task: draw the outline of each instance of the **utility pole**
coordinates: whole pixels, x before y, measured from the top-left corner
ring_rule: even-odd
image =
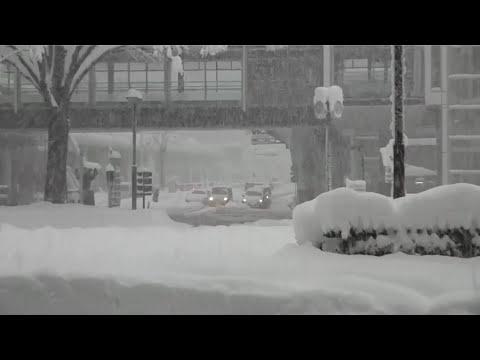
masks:
[[[394,87],[393,85],[394,126],[393,167],[394,172],[393,187],[393,197],[396,198],[405,197],[405,165],[404,161],[405,153],[405,145],[403,141],[404,133],[404,45],[393,45],[393,55],[392,59],[394,66]]]

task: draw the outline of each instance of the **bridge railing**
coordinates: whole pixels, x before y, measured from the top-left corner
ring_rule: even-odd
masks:
[[[95,102],[125,102],[125,94],[131,86],[145,93],[145,101],[157,102],[234,100],[241,101],[243,71],[240,59],[231,59],[226,61],[186,61],[184,65],[185,72],[183,91],[179,91],[179,81],[176,74],[172,72],[171,81],[166,84],[165,69],[162,63],[98,63],[95,69]],[[247,75],[247,103],[254,105],[269,105],[284,104],[303,105],[309,103],[313,89],[322,83],[322,59],[321,45],[310,51],[298,51],[271,53],[257,55],[249,52]],[[388,46],[339,46],[334,47],[333,75],[335,83],[343,88],[345,100],[385,100],[389,98],[391,91],[390,55]],[[406,98],[420,98],[424,96],[423,81],[423,55],[421,47],[407,49]],[[14,78],[14,70],[2,65],[0,69],[0,103],[9,103],[13,102]],[[43,102],[42,98],[31,84],[23,80],[21,86],[21,103],[34,103]],[[89,95],[89,75],[79,85],[72,97],[73,103],[87,103],[93,97]]]

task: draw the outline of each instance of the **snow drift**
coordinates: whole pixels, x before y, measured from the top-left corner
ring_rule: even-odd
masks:
[[[313,200],[295,207],[293,215],[295,236],[298,244],[310,243],[323,250],[346,253],[363,253],[380,255],[398,251],[470,257],[480,255],[480,186],[468,184],[454,184],[434,188],[418,194],[413,194],[396,200],[376,193],[364,193],[345,188],[341,188],[322,194]]]

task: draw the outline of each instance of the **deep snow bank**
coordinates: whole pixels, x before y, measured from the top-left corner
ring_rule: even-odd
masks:
[[[400,314],[459,313],[480,314],[479,299],[480,259],[464,259],[428,256],[418,257],[396,254],[383,257],[345,256],[318,251],[310,246],[299,247],[294,243],[292,230],[287,221],[277,225],[189,228],[164,226],[129,229],[125,228],[45,229],[27,230],[4,225],[0,229],[0,314]]]
[[[458,256],[471,256],[480,255],[480,187],[469,184],[456,184],[433,188],[421,193],[394,200],[389,197],[374,193],[364,193],[345,188],[341,188],[322,194],[312,201],[296,206],[293,214],[295,235],[299,244],[311,243],[315,246],[327,250],[355,253],[388,253],[398,251],[416,251],[422,253],[439,253]]]

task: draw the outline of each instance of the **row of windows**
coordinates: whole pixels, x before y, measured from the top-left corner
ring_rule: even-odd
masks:
[[[185,77],[185,81],[203,82],[205,77],[205,64],[206,70],[207,81],[217,81],[221,82],[228,81],[241,81],[241,62],[235,61],[211,61],[209,62],[186,62],[184,65]],[[113,66],[113,82],[116,83],[164,82],[164,65],[161,63],[115,63]],[[14,72],[6,65],[0,64],[0,85],[9,89],[13,88],[14,80]],[[108,63],[97,63],[95,67],[96,83],[108,83]],[[26,79],[22,78],[22,88],[26,88],[33,87]],[[89,80],[87,75],[82,80],[81,87],[87,85]],[[175,74],[172,74],[172,83],[177,81]]]

